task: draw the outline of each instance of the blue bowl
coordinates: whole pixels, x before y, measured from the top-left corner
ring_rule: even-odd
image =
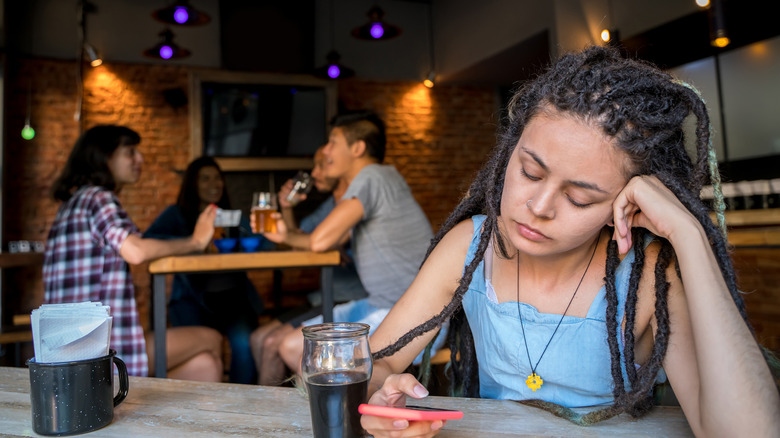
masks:
[[[224,238],[222,239],[215,239],[214,244],[220,253],[228,253],[233,251],[236,247],[238,239],[234,238]]]
[[[244,237],[240,239],[241,247],[244,252],[252,252],[257,251],[260,245],[261,239],[260,237],[255,237],[251,236],[249,237]]]

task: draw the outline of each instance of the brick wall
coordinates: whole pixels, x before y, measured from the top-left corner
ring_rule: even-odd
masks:
[[[395,165],[407,180],[415,196],[436,229],[454,206],[493,144],[496,106],[492,87],[437,87],[431,91],[416,82],[369,82],[350,80],[339,85],[340,105],[346,109],[371,109],[386,119],[388,139],[387,163]],[[7,140],[5,158],[5,240],[44,240],[56,213],[57,205],[48,195],[49,188],[62,168],[79,133],[79,122],[74,120],[79,95],[78,66],[73,62],[36,59],[25,59],[9,65],[7,100]],[[119,197],[130,216],[141,229],[145,229],[164,208],[175,201],[180,181],[180,174],[189,162],[189,118],[187,105],[174,110],[164,99],[163,91],[176,88],[187,89],[187,67],[160,65],[113,64],[84,69],[81,121],[83,128],[109,123],[125,125],[139,132],[142,138],[139,149],[144,156],[143,175],[138,183],[123,190]],[[286,273],[283,284],[288,290],[317,288],[318,278],[309,271]],[[132,267],[141,311],[147,312],[150,280],[145,266]],[[19,135],[26,114],[28,85],[32,93],[32,123],[37,133],[33,141],[23,141]],[[271,288],[271,273],[258,272],[250,274],[261,294],[267,298]],[[33,282],[25,307],[35,307],[40,300],[42,288],[38,279]]]

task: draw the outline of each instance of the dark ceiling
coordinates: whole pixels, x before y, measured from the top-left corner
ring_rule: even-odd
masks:
[[[731,40],[731,44],[722,50],[709,45],[710,23],[713,19],[712,9],[699,11],[670,22],[620,42],[627,55],[654,62],[662,68],[670,68],[715,55],[721,52],[735,49],[759,41],[780,35],[780,26],[775,13],[777,9],[776,3],[759,0],[730,0],[723,3],[726,30]]]
[[[524,81],[532,77],[550,63],[549,32],[545,30],[530,37],[525,40],[455,74],[442,78],[442,83],[482,83],[509,86],[518,81]]]
[[[701,10],[618,42],[625,55],[653,62],[663,68],[671,68],[779,35],[780,29],[775,12],[777,4],[760,0],[726,0],[723,4],[726,27],[732,43],[724,49],[718,49],[710,45],[709,36],[713,10]],[[503,51],[461,71],[443,78],[443,83],[484,83],[509,88],[516,82],[531,78],[550,63],[549,31],[542,31]]]

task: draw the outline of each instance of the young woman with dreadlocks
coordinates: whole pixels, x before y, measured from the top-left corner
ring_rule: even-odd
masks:
[[[709,121],[704,103],[695,90],[651,66],[622,58],[612,49],[596,47],[562,57],[551,69],[519,90],[510,101],[507,121],[493,154],[432,243],[420,273],[371,338],[375,364],[369,390],[371,404],[403,406],[407,397],[423,398],[428,392],[411,374],[400,374],[436,335],[443,321],[450,320],[451,374],[455,395],[516,400],[539,406],[581,424],[591,424],[623,412],[639,417],[651,408],[653,383],[667,375],[693,431],[700,436],[777,436],[780,431],[780,402],[771,372],[749,327],[728,252],[720,195],[719,228],[698,196],[703,185],[711,182],[720,194],[717,164],[709,139]],[[374,436],[433,436],[444,424],[440,421],[414,422],[363,415],[362,426]],[[692,160],[684,147],[683,122],[690,113],[696,117],[696,151]],[[570,408],[587,406],[598,406],[583,416]]]

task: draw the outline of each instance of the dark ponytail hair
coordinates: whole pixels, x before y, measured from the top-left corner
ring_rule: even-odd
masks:
[[[112,191],[116,189],[116,184],[108,165],[108,161],[118,147],[124,145],[136,145],[140,143],[140,136],[133,130],[124,126],[108,125],[100,125],[92,128],[83,133],[77,140],[70,154],[63,171],[53,184],[52,189],[52,195],[55,199],[63,201],[69,200],[75,190],[86,185],[100,186]]]

